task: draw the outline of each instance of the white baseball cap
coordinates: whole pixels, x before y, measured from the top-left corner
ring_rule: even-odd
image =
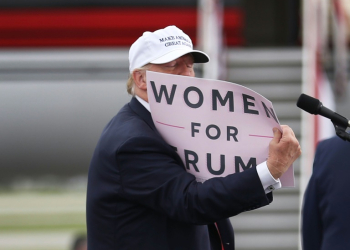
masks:
[[[174,60],[186,54],[190,53],[193,55],[195,63],[205,63],[209,61],[209,56],[205,53],[197,50],[193,50],[192,42],[189,36],[187,35],[180,29],[175,26],[168,26],[168,27],[151,32],[144,32],[142,36],[135,41],[130,48],[129,53],[129,69],[131,73],[135,68],[139,68],[149,63],[156,64],[163,64]]]

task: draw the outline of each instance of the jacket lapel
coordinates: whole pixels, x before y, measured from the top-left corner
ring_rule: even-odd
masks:
[[[158,133],[158,132],[153,122],[153,120],[150,112],[134,97],[133,97],[129,103],[130,108],[146,122],[152,129]]]
[[[146,122],[152,130],[156,132],[159,137],[163,138],[158,131],[155,126],[150,112],[134,97],[133,97],[129,103],[130,108]],[[176,158],[180,165],[181,165],[185,168],[181,159],[179,155],[175,152],[173,147],[172,147],[166,143],[171,149],[169,148],[172,152],[175,158]]]

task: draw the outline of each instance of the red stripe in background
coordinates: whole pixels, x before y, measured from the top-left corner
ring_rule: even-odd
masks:
[[[319,49],[318,48],[316,55],[315,61],[316,65],[315,74],[314,95],[314,98],[319,99],[320,95],[320,88],[321,74],[322,74],[320,53],[318,53]],[[319,117],[320,116],[316,115],[313,117],[314,121],[314,149],[316,149],[319,139],[319,132],[320,126],[319,121]]]
[[[185,8],[181,7],[163,8],[114,8],[82,8],[60,9],[25,9],[17,10],[13,9],[5,10],[0,10],[0,46],[4,47],[33,46],[130,46],[143,32],[147,30],[151,31],[171,25],[176,25],[189,35],[196,45],[197,15],[197,9],[194,7]],[[242,45],[244,41],[242,36],[243,30],[243,14],[241,10],[237,8],[226,8],[224,16],[224,24],[225,40],[228,46]]]

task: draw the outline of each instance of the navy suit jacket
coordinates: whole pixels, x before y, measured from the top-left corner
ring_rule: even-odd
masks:
[[[187,173],[181,160],[175,151],[162,138],[155,128],[150,113],[133,97],[107,125],[103,132],[93,155],[89,170],[87,194],[87,216],[88,250],[136,249],[157,250],[179,249],[203,250],[222,249],[218,242],[219,236],[211,233],[216,231],[214,225],[216,221],[225,249],[234,249],[234,242],[232,226],[227,218],[249,210],[255,209],[268,204],[272,201],[272,194],[266,195],[255,168],[249,169],[241,173],[233,174],[223,178],[213,178],[203,183],[197,182],[192,174]]]
[[[302,230],[303,250],[350,250],[350,242],[349,238],[350,232],[350,158],[350,142],[344,141],[337,137],[325,140],[319,143],[316,152],[313,167],[313,173],[310,179],[304,198],[303,211]]]

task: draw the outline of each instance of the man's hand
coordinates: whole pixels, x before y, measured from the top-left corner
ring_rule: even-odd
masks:
[[[301,149],[298,141],[296,138],[294,133],[290,127],[286,125],[281,125],[282,129],[282,134],[277,128],[273,128],[274,136],[269,145],[269,153],[267,161],[267,165],[270,172],[272,176],[276,179],[280,178],[288,169],[292,164],[301,154]]]

